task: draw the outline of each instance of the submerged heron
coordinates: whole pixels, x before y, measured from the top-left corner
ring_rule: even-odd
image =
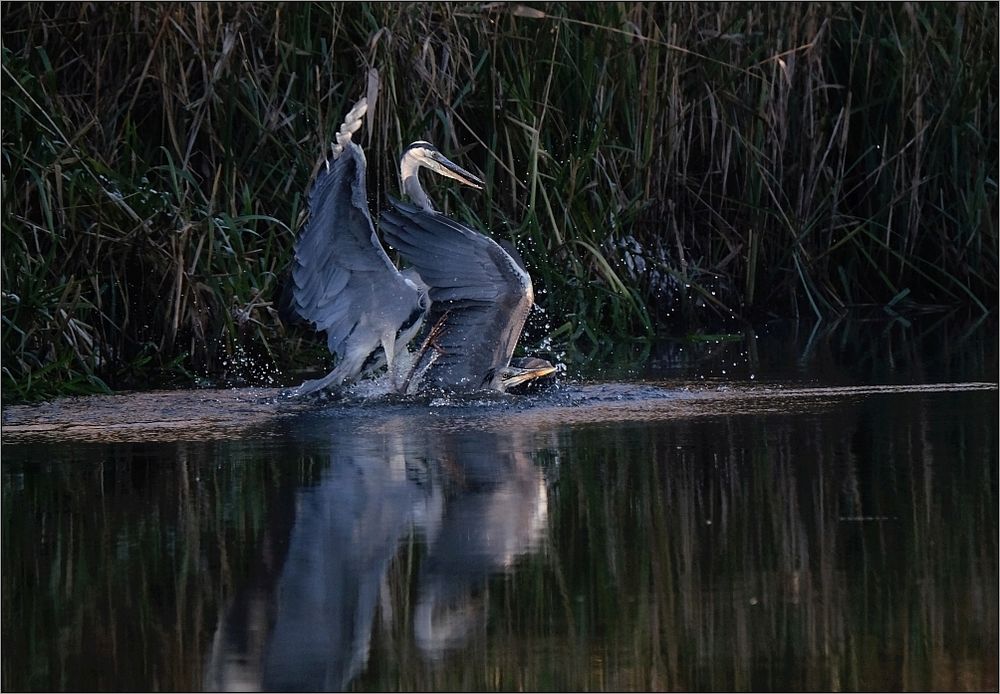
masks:
[[[386,365],[395,392],[412,392],[425,387],[449,391],[503,390],[550,376],[557,370],[551,364],[537,359],[515,367],[510,359],[534,299],[531,281],[515,250],[511,253],[486,236],[437,212],[420,184],[419,169],[425,168],[479,190],[484,182],[446,158],[430,142],[416,141],[405,149],[400,160],[402,190],[412,203],[391,200],[395,209],[384,213],[380,222],[385,235],[412,267],[400,271],[392,264],[375,232],[367,205],[365,156],[360,146],[351,140],[368,108],[364,97],[350,110],[340,128],[325,168],[318,176],[309,197],[310,219],[296,242],[292,274],[292,296],[294,312],[327,334],[328,349],[338,357],[335,368],[323,378],[305,382],[290,394],[302,395],[350,383]]]

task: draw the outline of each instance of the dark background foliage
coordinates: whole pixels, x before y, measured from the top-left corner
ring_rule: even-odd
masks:
[[[295,232],[305,219],[304,198],[330,137],[375,70],[381,80],[373,127],[359,133],[369,159],[369,191],[373,208],[397,191],[396,157],[407,142],[427,138],[488,182],[482,195],[440,184],[433,192],[444,211],[518,244],[534,277],[541,309],[530,322],[525,341],[591,348],[641,336],[722,327],[772,316],[831,316],[854,310],[918,311],[965,307],[981,313],[995,308],[997,291],[998,23],[996,3],[891,4],[747,3],[535,4],[5,3],[2,7],[3,392],[5,400],[196,378],[267,381],[297,365],[319,365],[323,346],[310,333],[282,326],[275,307]]]

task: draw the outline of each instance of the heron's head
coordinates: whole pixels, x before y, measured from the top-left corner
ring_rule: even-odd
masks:
[[[425,141],[417,141],[410,144],[404,151],[401,157],[400,166],[403,178],[407,178],[407,172],[415,172],[418,167],[423,166],[441,175],[458,181],[463,184],[479,190],[483,188],[484,184],[482,180],[445,157],[433,144]]]
[[[519,393],[532,391],[553,385],[556,381],[556,375],[566,368],[561,364],[555,366],[546,360],[535,357],[526,357],[511,360],[510,365],[500,371],[501,383],[501,389],[507,392],[515,392]]]

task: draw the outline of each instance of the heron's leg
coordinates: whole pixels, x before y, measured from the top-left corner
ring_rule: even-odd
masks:
[[[437,340],[443,332],[445,328],[445,322],[449,315],[450,311],[446,311],[438,320],[428,333],[417,353],[412,365],[398,392],[406,393],[413,378],[424,356],[430,347],[434,347],[435,354],[428,363],[423,366],[421,370],[421,376],[430,366],[440,353],[445,351],[437,344]]]
[[[392,332],[388,332],[380,335],[380,343],[385,356],[387,370],[391,375],[395,356],[395,334]]]
[[[391,334],[384,334],[381,338],[381,343],[386,362],[386,372],[393,391],[397,393],[406,393],[406,385],[409,380],[409,376],[404,380],[402,386],[399,385],[400,381],[400,374],[397,373],[397,369],[403,368],[396,354],[395,347],[397,340],[397,335]]]

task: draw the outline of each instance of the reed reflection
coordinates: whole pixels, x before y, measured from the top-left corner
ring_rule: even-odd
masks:
[[[392,629],[397,621],[410,625],[414,641],[425,658],[432,661],[460,645],[487,620],[481,594],[490,575],[511,570],[519,557],[538,549],[544,537],[548,513],[547,480],[516,432],[431,431],[416,417],[397,417],[366,423],[344,419],[300,422],[299,439],[322,438],[328,445],[329,466],[317,484],[297,490],[287,535],[287,552],[273,578],[258,577],[230,603],[216,630],[208,659],[204,687],[217,690],[326,690],[347,688],[367,663],[374,629]],[[415,583],[415,605],[401,615],[388,578],[395,560],[419,565]],[[264,553],[280,552],[279,546],[261,546]]]
[[[643,388],[621,402],[621,387],[583,407],[470,408],[457,412],[387,405],[310,414],[264,438],[233,441],[83,446],[5,446],[3,471],[4,690],[354,689],[359,691],[654,690],[996,690],[997,670],[997,398],[995,390],[789,398],[642,400]]]

